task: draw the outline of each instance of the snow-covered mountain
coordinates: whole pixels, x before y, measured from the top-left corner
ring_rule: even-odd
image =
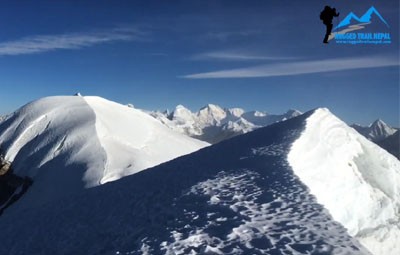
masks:
[[[0,146],[6,160],[11,161],[14,173],[19,176],[27,176],[33,179],[33,185],[18,205],[31,206],[49,201],[91,187],[109,182],[159,164],[185,154],[191,153],[209,144],[180,134],[169,129],[144,112],[97,97],[65,96],[43,98],[23,106],[0,124]]]
[[[363,245],[374,254],[396,255],[400,250],[399,236],[400,190],[400,161],[353,130],[325,109],[318,109],[290,119],[241,135],[122,179],[89,189],[77,194],[40,204],[33,204],[29,210],[13,206],[0,217],[0,254],[176,254],[369,254]],[[38,188],[46,183],[38,180],[49,178],[42,174],[34,184]]]
[[[265,126],[297,116],[301,114],[301,112],[294,110],[290,110],[286,113],[281,115],[274,115],[263,112],[256,111],[246,112],[240,108],[222,108],[216,105],[208,104],[197,112],[193,112],[179,104],[171,114],[167,111],[163,112],[150,112],[150,114],[167,126],[174,130],[187,135],[210,143],[216,143],[229,138],[252,131],[258,128]]]
[[[351,125],[351,126],[368,139],[374,142],[378,142],[384,139],[389,136],[394,134],[397,130],[393,128],[386,124],[383,120],[379,119],[378,119],[368,126],[363,126],[356,124]]]

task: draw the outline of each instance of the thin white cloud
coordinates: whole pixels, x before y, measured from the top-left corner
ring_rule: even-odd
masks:
[[[260,30],[239,30],[237,31],[226,31],[210,32],[205,35],[205,38],[215,40],[222,41],[226,41],[232,38],[237,37],[246,37],[254,35],[260,34],[264,31]]]
[[[307,61],[302,61],[256,66],[245,68],[233,69],[210,72],[185,75],[181,78],[194,79],[204,79],[227,78],[249,78],[262,77],[285,76],[291,76],[295,75],[319,73],[328,72],[349,70],[358,69],[384,67],[395,66],[399,66],[399,61],[395,57],[377,56],[373,56],[369,57],[347,58]]]
[[[146,34],[135,28],[129,28],[123,27],[121,28],[116,28],[104,31],[81,33],[73,33],[53,35],[39,35],[31,36],[12,41],[0,42],[0,56],[11,55],[18,55],[39,53],[63,49],[78,49],[92,46],[98,44],[120,41],[141,40]]]
[[[211,60],[232,61],[243,61],[264,60],[283,60],[294,59],[292,58],[284,57],[280,57],[260,55],[250,53],[227,51],[216,51],[214,52],[208,52],[195,55],[190,59],[195,60]]]

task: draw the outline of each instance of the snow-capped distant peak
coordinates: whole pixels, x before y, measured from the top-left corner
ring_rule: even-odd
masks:
[[[192,113],[189,109],[182,105],[177,105],[175,108],[175,110],[173,112],[174,115],[178,115],[182,113],[183,113],[187,114],[186,113],[190,114]]]
[[[184,110],[191,111],[188,109],[184,106],[180,104],[175,107],[175,111],[178,110]]]
[[[223,110],[220,106],[213,104],[208,104],[206,105],[200,109],[200,111],[204,109],[206,109],[212,111],[218,111],[222,110],[223,112]]]
[[[235,121],[229,121],[225,124],[222,126],[222,130],[227,131],[231,131],[243,134],[251,131],[255,129],[256,127],[255,125],[242,118],[240,118]]]
[[[227,114],[224,109],[223,109],[217,105],[209,104],[204,107],[200,109],[200,110],[197,114],[198,121],[202,124],[205,125],[218,125],[220,124],[222,120],[226,118]]]
[[[252,112],[248,112],[250,113],[257,117],[264,117],[268,115],[266,112],[254,111]]]
[[[372,137],[376,140],[381,140],[395,133],[396,131],[396,130],[388,126],[385,122],[380,119],[378,119],[370,125],[371,132]]]
[[[368,126],[371,127],[377,127],[382,128],[386,128],[390,127],[383,121],[384,120],[378,119],[376,120]]]
[[[188,109],[182,105],[177,105],[175,109],[171,115],[173,121],[174,120],[175,120],[181,123],[183,123],[189,121],[193,121],[193,113]]]
[[[245,112],[244,109],[240,108],[229,108],[231,109],[227,109],[227,112],[231,115],[238,118],[241,117],[244,112]]]
[[[201,115],[206,115],[206,114],[215,116],[216,117],[226,116],[226,113],[224,109],[219,106],[212,104],[207,104],[207,105],[201,108],[198,113],[199,117]]]
[[[291,109],[287,111],[286,114],[287,115],[293,116],[294,117],[298,116],[302,114],[303,113],[295,109]]]
[[[374,142],[379,142],[393,134],[397,131],[396,129],[391,127],[384,122],[383,120],[379,119],[376,120],[368,126],[366,127],[357,124],[350,125],[360,133],[370,140]]]

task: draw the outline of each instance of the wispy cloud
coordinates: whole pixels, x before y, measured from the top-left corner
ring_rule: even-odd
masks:
[[[283,60],[294,59],[292,58],[286,57],[266,56],[262,54],[258,54],[242,52],[228,51],[217,51],[213,52],[207,52],[195,55],[190,59],[195,60],[210,60],[231,61],[243,61],[264,60]]]
[[[134,28],[120,27],[107,30],[82,33],[73,33],[50,35],[39,35],[31,36],[12,41],[0,42],[0,56],[11,55],[18,55],[39,53],[64,49],[79,49],[92,46],[97,44],[108,43],[118,41],[142,40],[146,34],[138,29]]]
[[[206,38],[216,40],[222,41],[226,41],[232,38],[239,37],[247,37],[259,34],[263,33],[262,32],[261,30],[238,30],[236,31],[222,31],[208,32],[205,36]]]
[[[267,65],[262,65],[244,68],[224,70],[186,75],[181,78],[194,79],[232,78],[249,78],[262,77],[285,76],[291,76],[295,75],[319,73],[325,72],[340,71],[358,69],[384,67],[395,66],[399,66],[399,61],[395,57],[379,56],[373,56],[369,57],[364,57],[344,58],[323,60],[305,61],[300,61]]]

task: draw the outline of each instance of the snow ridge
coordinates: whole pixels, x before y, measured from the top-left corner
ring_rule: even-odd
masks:
[[[66,97],[60,96],[40,99],[24,106],[0,124],[0,145],[6,159],[13,162],[14,173],[20,176],[28,176],[33,179],[35,183],[27,194],[23,197],[24,203],[17,202],[16,206],[23,204],[28,207],[34,204],[40,204],[55,198],[85,189],[93,184],[84,179],[85,172],[103,171],[104,167],[102,161],[106,155],[100,144],[94,126],[96,118],[92,110],[81,97]]]
[[[310,189],[311,193],[315,195],[318,201],[327,208],[334,218],[348,229],[350,235],[354,236],[374,254],[390,254],[394,255],[400,253],[400,220],[400,162],[394,157],[355,131],[333,115],[326,109],[318,109],[307,121],[307,127],[299,139],[295,141],[289,154],[288,159],[294,171]]]

